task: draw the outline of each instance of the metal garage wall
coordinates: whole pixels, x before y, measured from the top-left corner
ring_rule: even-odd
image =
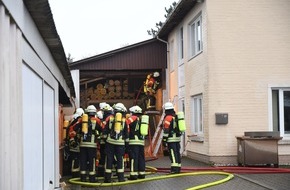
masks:
[[[4,6],[0,5],[0,98],[0,151],[0,189],[23,189],[23,173],[22,160],[23,156],[22,143],[22,115],[21,113],[22,109],[21,84],[19,84],[21,80],[21,42],[22,38],[20,30],[17,27],[6,12]]]

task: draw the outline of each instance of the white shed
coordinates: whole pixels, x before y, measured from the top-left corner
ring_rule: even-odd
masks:
[[[75,92],[72,77],[68,67],[64,50],[62,44],[55,27],[48,0],[0,0],[0,108],[1,106],[0,118],[0,189],[11,190],[27,190],[54,189],[59,187],[59,117],[58,109],[60,104],[71,104],[75,96]]]

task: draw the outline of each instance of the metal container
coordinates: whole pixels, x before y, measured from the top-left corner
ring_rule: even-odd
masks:
[[[240,166],[253,165],[264,165],[278,167],[279,163],[278,154],[278,141],[282,139],[283,138],[279,136],[279,132],[256,131],[254,132],[245,132],[245,136],[240,137],[236,137],[237,139],[237,153],[238,163]]]

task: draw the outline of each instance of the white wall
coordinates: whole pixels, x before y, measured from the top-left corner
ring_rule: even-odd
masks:
[[[59,176],[58,109],[58,96],[59,82],[67,92],[68,87],[62,75],[43,40],[30,16],[25,8],[22,0],[4,0],[4,6],[0,4],[0,102],[0,162],[0,189],[7,189],[30,190],[53,189],[59,186]]]
[[[23,188],[23,153],[22,144],[23,146],[22,127],[22,98],[21,93],[22,90],[20,82],[22,77],[21,66],[21,32],[11,20],[7,14],[4,7],[0,3],[0,98],[0,152],[0,190],[21,189]]]

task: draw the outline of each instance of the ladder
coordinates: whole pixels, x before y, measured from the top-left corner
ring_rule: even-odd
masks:
[[[162,141],[163,136],[163,132],[162,123],[165,116],[165,112],[163,112],[161,116],[155,132],[151,142],[152,146],[149,147],[148,151],[149,153],[153,152],[152,156],[155,157],[156,157],[157,154]]]

